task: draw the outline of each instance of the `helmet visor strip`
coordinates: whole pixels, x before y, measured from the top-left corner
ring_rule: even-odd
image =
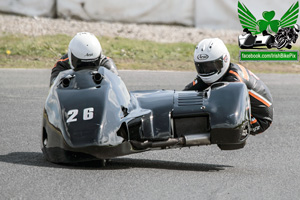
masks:
[[[74,67],[75,68],[86,67],[99,66],[100,60],[100,56],[94,59],[80,59],[75,56],[71,53],[72,64]]]
[[[209,76],[214,74],[220,72],[223,66],[223,56],[222,56],[217,59],[212,61],[204,62],[195,62],[196,68],[199,75],[204,76]]]

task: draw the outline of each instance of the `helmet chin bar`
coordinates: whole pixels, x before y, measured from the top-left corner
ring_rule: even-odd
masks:
[[[215,74],[218,74],[222,71],[218,71],[216,72],[212,72],[208,74],[199,74],[199,73],[197,74],[201,77],[207,77],[211,76]]]

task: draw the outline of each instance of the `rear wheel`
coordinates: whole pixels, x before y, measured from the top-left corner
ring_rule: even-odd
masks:
[[[269,40],[268,38],[266,45],[268,49],[269,47],[269,49],[273,47],[275,42],[275,37],[271,35],[270,34]]]
[[[246,143],[246,141],[243,142],[239,144],[218,144],[218,147],[222,150],[235,150],[244,148],[244,147]]]
[[[244,148],[244,147],[246,144],[246,140],[250,133],[250,124],[248,121],[245,126],[244,124],[244,128],[241,134],[241,138],[240,139],[242,142],[238,144],[218,144],[218,147],[222,150],[235,150]],[[248,109],[248,114],[250,118],[250,113]]]
[[[42,149],[41,149],[43,153],[44,157],[47,161],[51,161],[50,160],[46,147],[48,143],[48,136],[45,128],[43,128],[42,139]]]
[[[271,44],[267,44],[267,48],[269,49],[273,47],[272,46]]]

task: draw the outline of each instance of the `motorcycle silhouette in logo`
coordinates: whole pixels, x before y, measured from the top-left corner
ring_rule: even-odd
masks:
[[[281,49],[285,47],[289,49],[291,49],[292,45],[291,44],[296,42],[298,38],[299,29],[299,25],[297,24],[295,24],[293,28],[289,27],[282,28],[280,29],[279,30],[275,36],[276,45],[278,49]]]

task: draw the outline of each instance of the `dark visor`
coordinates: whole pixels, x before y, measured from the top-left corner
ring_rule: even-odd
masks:
[[[207,76],[220,72],[223,66],[223,56],[221,56],[221,57],[215,60],[206,62],[195,62],[196,69],[199,75],[206,76]]]
[[[71,58],[72,64],[74,68],[87,67],[95,66],[99,66],[100,60],[101,55],[98,57],[94,59],[79,59],[71,53]]]

